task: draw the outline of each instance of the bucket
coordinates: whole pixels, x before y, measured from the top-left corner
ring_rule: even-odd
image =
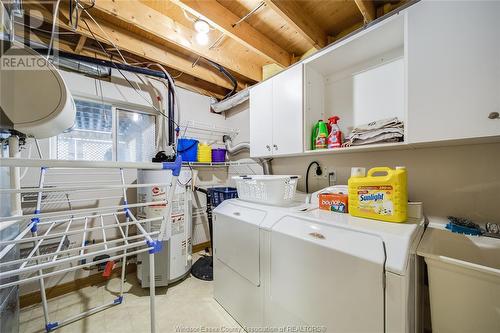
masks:
[[[225,162],[226,151],[227,150],[222,148],[218,148],[216,149],[212,149],[212,162]]]
[[[212,148],[210,145],[206,144],[199,143],[198,146],[198,162],[207,163],[213,162],[212,161]]]
[[[194,139],[180,138],[178,140],[178,145],[177,150],[178,152],[181,156],[183,161],[186,162],[196,162],[197,160],[198,148],[198,140]]]

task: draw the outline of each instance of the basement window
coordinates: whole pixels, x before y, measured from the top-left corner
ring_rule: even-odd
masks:
[[[148,114],[125,110],[117,109],[117,149],[117,153],[118,161],[127,161],[131,162],[142,161],[151,161],[152,157],[154,157],[155,149],[155,142],[156,134],[155,129],[156,117],[152,115]]]
[[[151,114],[129,110],[115,108],[110,104],[85,100],[75,100],[76,110],[75,125],[70,129],[56,137],[56,147],[57,159],[66,160],[116,161],[142,162],[151,160],[154,155],[156,132],[156,117]]]

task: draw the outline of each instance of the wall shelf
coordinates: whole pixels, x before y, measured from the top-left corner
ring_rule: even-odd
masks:
[[[351,153],[373,151],[400,150],[409,149],[412,147],[410,145],[404,142],[398,142],[394,143],[385,143],[375,144],[356,146],[336,148],[329,149],[307,150],[303,154],[310,155],[325,155],[334,154]]]
[[[254,165],[258,162],[250,161],[243,162],[235,161],[228,161],[226,162],[211,162],[207,163],[203,162],[183,162],[183,166],[189,166],[194,168],[199,167],[220,167],[239,166],[250,165]]]

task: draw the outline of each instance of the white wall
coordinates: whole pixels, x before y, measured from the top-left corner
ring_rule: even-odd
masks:
[[[310,161],[317,160],[323,167],[336,168],[338,184],[347,184],[351,166],[360,166],[368,168],[379,166],[387,166],[394,167],[400,165],[406,166],[408,171],[408,181],[409,201],[423,201],[424,213],[428,216],[434,216],[445,217],[449,215],[470,218],[478,222],[500,222],[500,208],[498,204],[498,195],[500,191],[500,143],[491,144],[454,146],[435,148],[427,148],[408,150],[355,153],[349,154],[325,155],[314,157],[296,157],[273,159],[273,167],[275,174],[295,174],[302,175],[298,189],[305,190],[305,171]],[[327,186],[327,180],[312,178],[313,170],[310,171],[310,192],[314,191]]]

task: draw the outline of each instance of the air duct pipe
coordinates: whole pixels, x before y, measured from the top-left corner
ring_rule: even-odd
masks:
[[[238,144],[234,145],[232,144],[232,140],[230,136],[224,134],[223,139],[228,156],[237,154],[244,150],[250,151],[250,144],[247,142],[242,142]],[[255,158],[256,161],[261,165],[263,169],[263,173],[266,175],[272,175],[272,170],[271,159]]]

